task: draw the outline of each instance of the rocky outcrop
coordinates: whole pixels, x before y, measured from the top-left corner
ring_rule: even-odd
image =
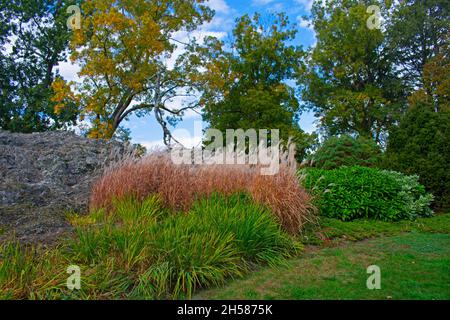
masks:
[[[117,142],[83,138],[71,132],[51,132],[27,134],[11,133],[0,130],[0,239],[13,234],[23,242],[49,242],[71,229],[66,219],[67,213],[73,212],[85,213],[87,209],[90,191],[92,183],[101,172],[103,167],[112,161],[118,160],[126,151],[124,146]]]

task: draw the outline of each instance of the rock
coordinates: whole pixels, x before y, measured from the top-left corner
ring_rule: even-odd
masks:
[[[127,152],[127,148],[121,143],[114,141],[96,140],[84,138],[70,132],[51,132],[27,134],[11,133],[0,130],[0,239],[5,238],[14,234],[21,241],[26,243],[51,242],[66,232],[70,232],[71,228],[65,217],[68,212],[87,213],[89,197],[93,181],[101,174],[103,168],[112,161],[116,161]]]

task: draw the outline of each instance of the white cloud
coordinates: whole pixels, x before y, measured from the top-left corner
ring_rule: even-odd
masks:
[[[202,141],[202,137],[200,136],[191,136],[189,132],[186,129],[184,134],[180,134],[181,130],[175,130],[173,135],[176,140],[180,142],[183,146],[187,148],[198,147],[200,146]],[[140,141],[136,139],[135,143],[138,143],[142,145],[149,151],[166,148],[162,139],[161,140],[145,141]]]
[[[265,6],[273,2],[275,0],[253,0],[252,3],[255,6]]]
[[[77,82],[80,81],[78,74],[81,68],[78,64],[73,64],[69,61],[63,61],[65,62],[60,62],[56,69],[58,69],[61,76],[67,81],[73,81]]]
[[[275,3],[267,10],[270,12],[275,12],[275,13],[283,11],[285,7],[283,3]]]
[[[295,1],[305,9],[309,11],[311,10],[314,0],[297,0]]]
[[[4,45],[4,47],[0,47],[0,51],[7,55],[9,55],[12,53],[14,45],[18,37],[14,35],[9,37],[8,37],[7,41]]]
[[[298,16],[297,18],[297,22],[300,27],[305,28],[306,28],[313,31],[314,30],[313,26],[309,21],[304,19],[302,16]]]
[[[225,0],[209,0],[207,3],[207,4],[210,8],[214,10],[218,13],[229,13],[230,9],[230,8],[226,2]]]

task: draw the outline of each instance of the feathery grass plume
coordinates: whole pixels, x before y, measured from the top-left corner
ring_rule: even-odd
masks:
[[[188,211],[195,200],[205,198],[214,193],[218,193],[229,196],[236,193],[249,193],[255,202],[268,206],[274,213],[285,230],[291,233],[298,233],[306,223],[314,221],[315,211],[311,203],[311,197],[300,185],[295,172],[296,168],[295,161],[288,155],[293,154],[291,146],[282,153],[279,173],[269,176],[261,176],[261,165],[236,164],[232,165],[203,165],[187,164],[177,165],[172,162],[169,154],[162,152],[152,153],[141,159],[129,158],[106,169],[102,177],[94,184],[90,200],[90,206],[93,211],[104,207],[109,210],[114,208],[114,199],[123,199],[131,196],[137,199],[142,200],[153,194],[160,195],[164,207],[177,211]]]

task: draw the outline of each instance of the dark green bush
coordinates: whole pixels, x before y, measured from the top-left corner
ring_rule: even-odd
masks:
[[[407,177],[395,172],[383,171],[379,169],[355,166],[357,167],[346,167],[333,170],[311,169],[305,169],[300,172],[304,174],[303,183],[316,197],[316,204],[324,216],[348,221],[361,218],[367,218],[388,221],[394,221],[404,219],[411,219],[421,216],[426,216],[432,214],[429,205],[432,200],[432,195],[426,194],[424,187],[417,182],[418,177]]]
[[[330,170],[344,166],[353,166],[357,165],[361,166],[370,167],[376,166],[380,163],[381,155],[381,151],[378,145],[374,141],[362,137],[354,138],[348,135],[344,135],[339,137],[332,137],[325,141],[317,151],[310,158],[312,165],[317,168]]]
[[[399,127],[391,131],[388,143],[385,162],[385,167],[394,170],[402,172],[409,175],[413,174],[420,176],[420,182],[436,197],[434,205],[436,209],[446,212],[450,209],[450,109],[443,110],[439,112],[435,112],[432,108],[426,105],[420,105],[415,107],[410,108],[400,123]]]

